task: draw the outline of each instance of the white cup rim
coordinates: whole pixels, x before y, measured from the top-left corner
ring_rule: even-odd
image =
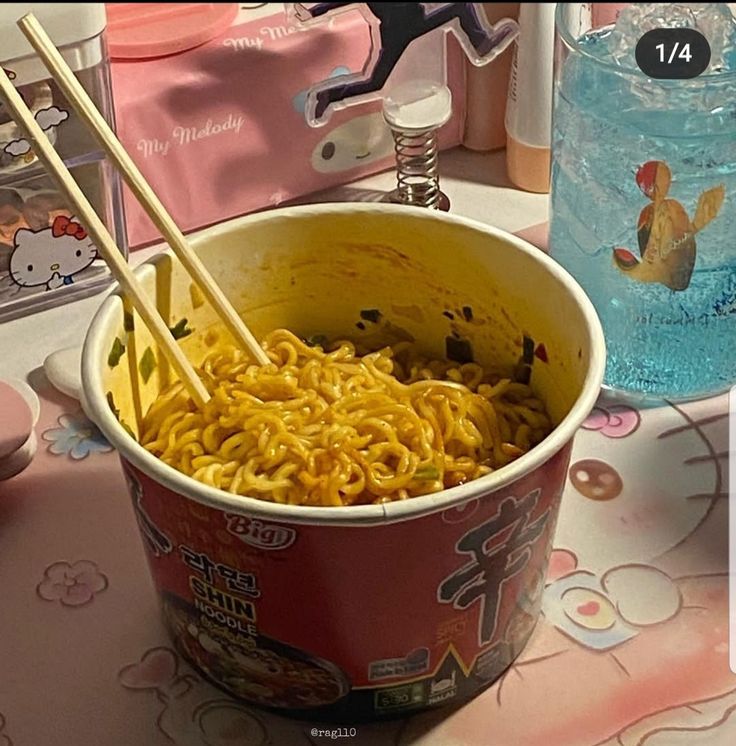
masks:
[[[116,288],[104,301],[93,318],[85,339],[82,358],[82,376],[85,410],[117,450],[123,459],[154,480],[176,493],[218,510],[288,524],[376,525],[417,518],[459,506],[470,500],[487,496],[540,468],[572,440],[578,429],[593,408],[599,395],[605,369],[605,345],[602,327],[593,305],[581,287],[569,273],[537,247],[505,231],[471,219],[402,205],[363,203],[325,203],[277,209],[250,215],[217,225],[192,238],[194,248],[206,238],[208,242],[242,225],[282,220],[310,214],[327,217],[337,214],[411,214],[413,219],[445,221],[488,234],[531,256],[562,284],[582,311],[591,352],[588,369],[579,395],[568,413],[544,441],[502,469],[457,487],[407,500],[375,505],[328,507],[284,505],[228,493],[198,482],[156,458],[127,434],[110,409],[105,396],[99,361],[104,359],[103,341],[110,317],[121,301],[120,289]],[[143,272],[155,257],[135,269],[136,273]]]

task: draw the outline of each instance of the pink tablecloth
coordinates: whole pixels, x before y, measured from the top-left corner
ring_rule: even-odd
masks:
[[[603,400],[578,436],[559,523],[542,618],[528,648],[500,682],[464,707],[379,726],[358,726],[355,738],[340,730],[346,740],[356,744],[437,746],[593,746],[597,744],[733,744],[736,740],[736,681],[727,664],[726,397],[683,406],[667,406],[641,411]],[[26,472],[0,486],[0,578],[4,611],[0,620],[0,745],[5,746],[127,746],[131,744],[193,746],[307,746],[332,740],[311,734],[312,725],[284,720],[234,702],[198,677],[173,653],[159,621],[157,605],[117,457],[76,405],[36,379],[42,399],[40,451]]]
[[[116,455],[74,402],[56,393],[39,374],[30,379],[42,399],[39,452],[27,471],[0,486],[0,586],[4,596],[0,621],[0,746],[308,746],[337,741],[369,746],[731,746],[736,742],[736,678],[728,668],[727,397],[680,405],[663,404],[640,411],[604,397],[577,436],[558,526],[540,621],[527,648],[499,682],[465,706],[380,725],[356,725],[355,731],[286,720],[235,702],[197,676],[172,649],[161,624],[134,517]],[[524,230],[524,238],[545,245],[544,226]]]

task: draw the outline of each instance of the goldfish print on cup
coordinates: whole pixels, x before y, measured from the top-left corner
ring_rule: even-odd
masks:
[[[724,201],[725,191],[722,185],[711,188],[700,195],[692,222],[681,203],[668,197],[672,176],[669,166],[664,161],[649,161],[638,168],[636,175],[636,183],[644,195],[651,200],[651,204],[646,205],[640,214],[637,226],[637,234],[640,258],[636,256],[630,249],[618,247],[613,249],[613,259],[616,267],[632,279],[644,283],[659,283],[674,291],[685,291],[689,286],[696,259],[696,247],[695,236],[717,216]]]
[[[88,604],[99,593],[105,590],[108,585],[107,577],[100,571],[95,563],[87,560],[81,560],[72,564],[62,561],[54,563],[47,567],[42,580],[37,587],[37,593],[43,600],[60,602],[63,606],[76,607]]]

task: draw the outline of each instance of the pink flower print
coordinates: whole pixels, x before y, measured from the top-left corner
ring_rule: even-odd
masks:
[[[49,601],[59,601],[62,605],[75,607],[84,605],[92,601],[96,594],[106,589],[108,585],[107,577],[99,571],[97,565],[92,561],[82,560],[71,564],[64,562],[56,562],[46,568],[43,579],[37,587],[37,593],[43,599]]]
[[[640,424],[640,415],[637,410],[626,405],[596,406],[582,425],[583,429],[597,431],[609,438],[624,438],[637,430]]]

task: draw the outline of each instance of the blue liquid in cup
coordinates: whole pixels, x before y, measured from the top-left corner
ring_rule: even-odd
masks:
[[[723,391],[736,381],[736,71],[709,71],[698,79],[675,81],[653,81],[632,70],[621,71],[609,52],[610,29],[588,32],[569,53],[557,73],[553,135],[551,255],[575,276],[592,300],[602,320],[609,349],[605,384],[617,389],[675,398],[687,398]],[[654,202],[637,183],[637,172],[646,187],[640,167],[649,161],[665,162],[672,176],[665,198],[680,204],[660,208],[656,228],[650,223]],[[700,195],[722,185],[725,195],[716,215],[703,228],[689,237],[676,229],[684,214],[693,222]],[[653,263],[663,262],[661,281],[643,282],[618,265],[642,261],[640,239]],[[673,276],[687,277],[689,244],[678,270],[675,253],[689,240],[695,243],[695,260],[685,288],[672,290]],[[656,276],[660,270],[648,266],[641,275]],[[726,58],[724,65],[736,64],[736,59]],[[668,210],[674,217],[667,225]]]

